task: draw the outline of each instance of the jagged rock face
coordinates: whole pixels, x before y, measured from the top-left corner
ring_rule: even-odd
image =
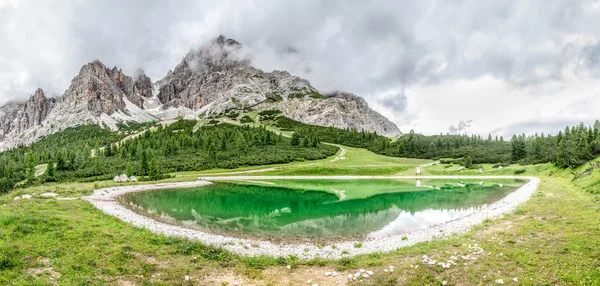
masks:
[[[276,109],[280,110],[288,117],[301,122],[313,125],[326,126],[334,126],[345,129],[349,129],[366,130],[387,136],[394,137],[402,135],[398,127],[385,117],[370,108],[364,99],[355,95],[347,93],[338,93],[329,95],[327,100],[316,100],[288,101],[278,104]],[[268,109],[273,109],[266,104],[263,108]]]
[[[198,111],[197,114],[212,115],[219,114],[232,109],[242,109],[250,106],[259,109],[278,109],[291,118],[305,123],[343,128],[354,128],[374,131],[387,136],[398,136],[402,134],[397,126],[378,113],[369,108],[367,103],[361,98],[354,95],[338,93],[328,98],[320,94],[308,81],[292,75],[284,71],[275,71],[267,73],[253,67],[248,60],[239,58],[237,51],[242,47],[238,42],[221,36],[200,50],[189,52],[179,65],[163,79],[158,82],[160,89],[158,95],[164,109],[175,108],[185,108]]]
[[[147,98],[152,97],[153,89],[153,84],[151,80],[145,73],[141,72],[142,73],[139,73],[134,82],[134,94],[138,94],[139,96],[143,98]]]
[[[73,79],[69,88],[66,92],[61,103],[71,108],[71,110],[78,111],[89,110],[94,116],[99,116],[103,113],[110,115],[125,107],[125,102],[122,100],[126,90],[133,86],[133,82],[130,77],[123,75],[121,71],[115,68],[111,70],[98,61],[94,61],[83,66],[78,75]]]
[[[240,47],[240,44],[233,40],[226,40],[222,35],[214,41],[199,50],[188,53],[184,58],[181,63],[177,65],[173,71],[168,73],[166,77],[160,81],[161,85],[159,92],[158,97],[165,108],[174,107],[185,107],[191,109],[199,109],[209,102],[218,97],[220,92],[228,90],[233,83],[223,79],[230,78],[234,81],[244,76],[245,69],[239,69],[240,65],[244,65],[250,67],[246,61],[239,61],[232,58],[230,54]]]
[[[17,135],[29,129],[41,126],[54,104],[54,99],[48,99],[44,94],[43,90],[39,89],[30,97],[30,99],[23,103],[12,103],[0,108],[0,141],[4,141],[8,137]]]
[[[233,110],[259,110],[278,109],[291,118],[309,124],[373,131],[386,136],[398,136],[402,134],[394,124],[378,113],[372,110],[362,98],[350,94],[340,93],[324,96],[306,80],[292,75],[284,71],[264,72],[252,66],[249,60],[241,57],[241,45],[237,41],[221,36],[205,46],[187,54],[179,64],[162,79],[153,84],[150,78],[140,71],[133,79],[117,68],[109,69],[98,60],[84,65],[63,96],[56,99],[48,99],[40,89],[26,103],[10,103],[0,108],[0,150],[34,142],[39,138],[78,124],[96,124],[116,129],[118,122],[129,121],[144,122],[159,119],[171,119],[181,116],[193,118],[200,116],[217,115]]]

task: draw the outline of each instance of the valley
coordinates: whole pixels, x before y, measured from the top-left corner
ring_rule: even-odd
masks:
[[[277,70],[266,72],[255,67],[238,41],[220,36],[187,53],[163,78],[153,81],[141,70],[132,77],[97,60],[84,64],[63,95],[49,97],[39,88],[27,101],[9,102],[0,108],[0,285],[17,285],[531,285],[595,285],[600,278],[600,124],[567,126],[556,134],[516,134],[509,138],[452,132],[427,136],[411,130],[404,133],[391,121],[370,107],[362,97],[341,91],[320,92],[308,80]]]
[[[0,197],[1,238],[0,259],[3,268],[0,283],[19,281],[24,284],[73,284],[84,283],[121,285],[125,283],[144,284],[230,284],[236,282],[246,285],[305,285],[307,280],[321,285],[355,285],[440,284],[447,280],[453,286],[483,281],[494,283],[498,278],[509,283],[516,278],[519,283],[534,284],[544,281],[559,284],[590,284],[600,276],[598,268],[599,246],[597,218],[600,210],[592,192],[583,191],[593,189],[600,177],[600,171],[593,168],[595,160],[572,170],[558,168],[549,163],[529,165],[509,164],[500,169],[492,164],[482,164],[482,170],[462,168],[456,164],[430,160],[388,157],[360,148],[336,145],[339,149],[326,158],[270,165],[243,166],[235,169],[212,168],[198,171],[167,172],[168,177],[155,182],[114,183],[111,179],[86,182],[52,182],[17,189]],[[301,255],[247,257],[187,239],[153,233],[149,228],[139,228],[108,215],[82,199],[97,190],[105,188],[161,183],[194,182],[202,178],[221,177],[227,181],[243,179],[244,184],[257,185],[272,183],[280,186],[318,190],[320,185],[309,185],[288,179],[293,176],[414,176],[416,166],[421,166],[425,183],[428,176],[514,176],[516,170],[526,169],[520,176],[535,176],[542,180],[530,199],[512,211],[492,219],[487,219],[463,233],[419,243],[393,250],[332,259],[316,258],[303,259]],[[365,195],[362,186],[342,180],[340,187],[348,190],[345,200],[351,201]],[[375,273],[372,277],[353,280],[345,277],[364,268]],[[451,260],[457,264],[446,268],[423,258],[424,254],[429,259],[444,262]],[[366,245],[351,242],[349,248],[358,250],[365,249]],[[249,243],[247,249],[260,249],[262,245]],[[325,272],[335,272],[337,277],[325,276]],[[329,242],[319,247],[325,249],[332,246]],[[271,126],[274,132],[287,132]],[[52,192],[56,197],[42,196]],[[383,185],[376,193],[385,192]],[[394,265],[394,273],[388,270]]]

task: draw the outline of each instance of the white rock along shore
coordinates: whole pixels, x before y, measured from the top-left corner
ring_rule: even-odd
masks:
[[[507,176],[236,176],[234,177],[207,177],[195,182],[171,183],[116,187],[97,190],[91,196],[83,198],[104,212],[140,228],[145,228],[155,233],[175,237],[180,237],[198,241],[205,244],[222,248],[233,253],[244,256],[257,256],[286,257],[291,254],[304,259],[322,258],[329,259],[336,259],[377,252],[387,252],[415,244],[466,232],[474,225],[482,223],[485,219],[493,218],[512,211],[519,205],[527,201],[538,187],[540,180],[535,177]],[[139,214],[121,205],[116,199],[120,196],[128,193],[162,189],[208,186],[212,181],[225,180],[229,181],[234,180],[305,179],[419,179],[524,179],[529,181],[524,185],[497,202],[493,203],[474,213],[449,222],[397,235],[369,238],[363,241],[346,241],[323,246],[307,243],[277,243],[256,239],[235,238],[223,235],[207,233],[202,231],[164,223]],[[362,243],[361,248],[356,248],[355,243]]]

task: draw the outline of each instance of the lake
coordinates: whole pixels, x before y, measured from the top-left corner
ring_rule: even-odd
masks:
[[[426,180],[367,179],[353,180],[304,180],[276,180],[224,182],[196,188],[151,191],[127,194],[121,198],[121,203],[140,213],[167,222],[217,233],[284,238],[347,238],[359,236],[382,236],[400,234],[446,222],[471,214],[486,206],[499,200],[527,182],[519,179],[467,180],[432,179]]]

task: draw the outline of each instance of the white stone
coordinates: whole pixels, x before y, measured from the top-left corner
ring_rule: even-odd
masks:
[[[286,267],[288,270],[291,269],[291,265],[287,265]]]
[[[113,180],[115,183],[120,183],[121,181],[120,182],[120,177],[119,176],[115,176]]]
[[[494,281],[498,284],[504,284],[504,281],[502,279],[498,279]]]
[[[186,275],[184,278],[185,281],[189,281],[190,280],[190,276]]]
[[[38,196],[43,197],[56,197],[58,194],[50,192],[48,192],[46,193],[41,194]]]
[[[518,278],[514,277],[516,278],[513,278],[514,283],[515,282],[518,282]]]
[[[23,199],[30,199],[33,197],[31,195],[27,194],[23,195],[20,197]]]
[[[354,276],[352,274],[348,274],[347,277],[350,281],[351,278],[352,280]]]
[[[332,274],[332,272],[326,272],[324,275],[327,277],[331,276]]]
[[[21,199],[21,197],[19,196],[17,196],[12,200],[17,201]]]
[[[364,274],[363,272],[362,277],[367,278],[371,277],[370,276],[369,274],[365,273]]]
[[[442,280],[442,285],[444,286],[448,284],[448,283],[445,279],[443,282]]]
[[[367,270],[366,273],[371,276],[375,273],[372,271]]]
[[[131,176],[129,179],[130,182],[137,182],[138,181],[136,177],[135,176]]]

